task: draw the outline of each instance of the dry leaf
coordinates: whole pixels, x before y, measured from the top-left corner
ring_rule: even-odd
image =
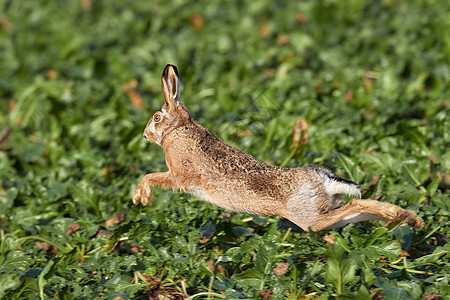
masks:
[[[137,90],[138,84],[138,80],[134,79],[129,82],[121,86],[122,91],[126,93],[130,99],[131,102],[133,106],[140,109],[143,108],[143,101],[141,96]]]
[[[266,25],[262,25],[258,32],[258,35],[261,37],[267,36],[270,32],[270,28]]]
[[[296,13],[296,18],[298,22],[302,24],[306,24],[307,23],[307,19],[303,14],[299,12],[300,13]]]
[[[439,300],[444,299],[442,295],[440,295],[435,292],[429,292],[423,296],[422,300]]]
[[[91,9],[92,8],[92,4],[91,0],[81,0],[81,5],[83,9],[84,10],[86,11]]]
[[[273,270],[276,275],[280,276],[286,273],[287,270],[289,266],[289,264],[285,262],[281,262],[277,264],[277,268],[276,266]]]
[[[400,256],[405,257],[410,256],[410,255],[407,251],[401,250],[400,252]]]
[[[201,15],[197,14],[194,14],[190,16],[190,23],[193,28],[198,31],[202,29],[203,25],[203,19]]]
[[[327,243],[334,244],[335,238],[333,235],[327,235],[323,237],[323,240],[327,242]]]
[[[382,198],[383,196],[383,194],[380,194],[376,195],[372,195],[371,198],[375,200],[378,200]]]
[[[205,244],[211,240],[211,239],[205,236],[204,235],[201,239],[198,235],[197,238],[198,239],[200,244]]]
[[[111,226],[111,225],[120,223],[124,218],[126,214],[125,212],[118,212],[115,216],[106,221],[105,224],[107,226]]]
[[[320,85],[316,85],[315,88],[317,94],[322,94],[323,93],[323,89]]]
[[[105,177],[106,178],[108,179],[109,178],[109,174],[110,172],[115,170],[116,168],[117,170],[117,166],[114,164],[109,165],[111,166],[105,167],[102,169],[104,173]]]
[[[148,285],[142,290],[145,294],[145,299],[159,299],[172,300],[185,299],[184,295],[176,288],[168,286],[167,284],[162,284],[160,278],[162,270],[163,269],[159,269],[157,274],[154,276],[141,272],[136,271],[136,273],[139,273],[141,278],[143,277]],[[136,275],[131,280],[131,284],[135,284],[136,280]],[[139,283],[141,283],[141,279],[139,279]]]
[[[216,254],[220,255],[225,251],[222,249],[214,248],[213,250]]]
[[[121,90],[126,93],[130,90],[136,89],[138,86],[138,81],[136,79],[132,79],[132,80],[126,83],[121,86]]]
[[[43,249],[46,253],[49,249],[50,251],[51,245],[46,242],[36,242],[36,245],[39,247],[37,248]]]
[[[135,90],[131,90],[127,93],[131,101],[133,106],[140,109],[143,108],[143,102],[142,98],[139,93]]]
[[[283,35],[279,36],[277,40],[277,44],[285,44],[290,42],[290,37],[287,35]]]
[[[46,76],[47,74],[48,79],[53,80],[54,80],[58,77],[58,73],[54,70],[48,70]]]
[[[353,93],[350,89],[345,95],[346,102],[352,102],[353,98]]]
[[[266,289],[262,291],[258,291],[258,292],[261,296],[263,300],[267,300],[271,298],[272,294],[272,290],[270,289]]]
[[[10,29],[12,25],[11,24],[9,20],[8,19],[5,14],[0,14],[0,23],[2,28],[6,31]]]
[[[375,174],[372,176],[371,186],[372,184],[372,186],[376,185],[380,177],[381,176],[379,176]]]
[[[376,78],[375,77],[371,71],[368,70],[364,72],[363,78],[364,84],[364,88],[366,92],[371,92],[372,90],[373,82],[374,82]]]
[[[218,273],[223,272],[225,271],[225,268],[219,265],[215,265],[213,260],[209,259],[206,263],[211,271],[211,272],[215,273],[220,272]]]
[[[70,224],[67,229],[66,233],[68,236],[72,236],[73,234],[74,233],[78,231],[82,231],[83,229],[80,225],[76,224]]]
[[[51,245],[46,242],[36,242],[36,244],[39,248],[44,250],[47,253],[51,253],[52,255],[56,255],[59,249]]]
[[[129,245],[131,251],[136,253],[140,253],[144,252],[144,250],[134,243],[130,244],[132,245]]]
[[[8,108],[9,110],[13,110],[15,108],[16,104],[16,102],[12,99],[8,101]]]
[[[0,150],[5,146],[9,139],[13,131],[12,127],[8,126],[4,128],[0,131]]]
[[[265,74],[269,77],[274,77],[276,73],[277,72],[273,69],[267,69],[266,71],[265,69]]]
[[[296,119],[294,125],[293,124],[292,137],[292,141],[293,139],[292,147],[296,149],[298,149],[306,145],[308,138],[308,125],[306,120],[304,119]]]
[[[436,175],[439,179],[440,183],[440,185],[449,186],[450,184],[450,174],[444,171],[438,171],[436,174]]]

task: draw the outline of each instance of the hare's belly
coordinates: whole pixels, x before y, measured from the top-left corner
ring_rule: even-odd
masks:
[[[197,187],[193,186],[195,187],[191,187],[186,191],[193,195],[205,201],[214,203],[211,199],[210,197],[202,187]]]
[[[236,194],[230,192],[230,191],[219,193],[216,191],[208,191],[202,187],[196,186],[192,186],[186,191],[200,199],[214,204],[227,209],[234,210],[244,210],[232,204],[236,202],[235,198],[238,198]]]
[[[217,189],[207,190],[202,187],[194,186],[187,189],[187,192],[205,201],[207,201],[224,208],[235,211],[243,211],[268,215],[279,214],[281,211],[280,202],[275,199],[268,197],[251,196],[247,193],[238,189]]]

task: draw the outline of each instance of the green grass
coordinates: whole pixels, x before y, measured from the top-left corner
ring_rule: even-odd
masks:
[[[450,7],[446,1],[235,1],[133,1],[64,1],[0,1],[0,298],[112,299],[116,297],[146,299],[168,294],[174,299],[228,298],[259,299],[337,298],[436,299],[449,297],[450,257],[449,250],[450,120],[449,116],[450,84]],[[339,230],[307,233],[281,218],[227,212],[189,195],[155,188],[152,204],[146,207],[131,205],[132,192],[145,173],[166,170],[162,148],[145,142],[141,135],[149,117],[163,102],[160,91],[160,74],[166,63],[176,64],[180,72],[182,99],[197,120],[222,139],[266,162],[289,166],[319,164],[361,184],[365,197],[374,197],[416,211],[426,221],[423,230],[391,226],[383,228],[380,222],[355,223]],[[296,119],[306,119],[309,137],[303,146],[295,148],[291,135]],[[123,211],[116,223],[106,222]]]

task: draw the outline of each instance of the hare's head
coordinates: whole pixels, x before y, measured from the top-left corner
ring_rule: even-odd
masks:
[[[144,137],[149,141],[161,145],[165,135],[174,129],[185,124],[191,118],[188,111],[179,99],[180,92],[179,87],[179,78],[177,68],[172,65],[167,65],[162,74],[161,80],[162,92],[165,104],[157,111],[153,115],[150,119],[144,131]]]

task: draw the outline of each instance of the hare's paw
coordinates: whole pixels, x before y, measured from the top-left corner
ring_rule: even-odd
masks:
[[[398,218],[397,219],[405,221],[403,223],[408,225],[409,226],[419,229],[423,228],[424,224],[423,220],[419,217],[417,215],[414,211],[406,210],[402,210],[398,216]]]
[[[136,188],[134,192],[133,199],[133,203],[135,204],[142,203],[144,206],[148,204],[151,198],[152,194],[151,190],[151,186],[142,182],[136,187]]]
[[[419,229],[423,228],[424,224],[423,220],[414,212],[412,211],[407,211],[408,213],[407,219],[405,220],[409,226]]]

